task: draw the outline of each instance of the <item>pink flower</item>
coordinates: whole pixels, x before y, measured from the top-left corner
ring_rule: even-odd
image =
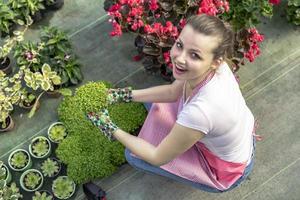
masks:
[[[179,23],[179,26],[182,30],[186,24],[186,19],[184,18],[182,18]]]
[[[111,37],[116,36],[121,36],[122,34],[122,30],[120,25],[115,21],[112,22],[113,27],[113,31],[111,31],[110,36],[113,36]]]
[[[157,3],[157,0],[150,0],[150,2],[149,6],[150,10],[154,11],[158,9],[159,7]]]
[[[269,0],[269,3],[274,5],[278,5],[280,2],[280,0]]]

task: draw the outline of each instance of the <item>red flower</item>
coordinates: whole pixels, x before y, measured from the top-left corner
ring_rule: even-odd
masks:
[[[121,36],[122,34],[122,30],[120,25],[115,21],[112,22],[113,27],[113,31],[111,31],[110,36]]]
[[[269,0],[269,3],[274,5],[278,5],[280,2],[280,0]]]
[[[149,6],[150,10],[154,11],[158,9],[159,7],[157,3],[157,0],[150,0],[150,2]]]

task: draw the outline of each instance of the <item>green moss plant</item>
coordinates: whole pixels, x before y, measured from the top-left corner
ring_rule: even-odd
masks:
[[[111,175],[121,164],[125,162],[124,151],[124,146],[117,141],[111,142],[101,134],[99,129],[92,124],[86,117],[86,113],[90,111],[94,111],[96,112],[103,107],[107,107],[110,113],[112,119],[122,130],[134,134],[144,121],[146,117],[146,111],[142,104],[136,103],[123,103],[111,105],[108,106],[106,99],[107,97],[107,87],[111,87],[111,84],[106,82],[90,82],[78,88],[74,96],[64,98],[58,109],[59,120],[64,123],[68,131],[69,136],[59,144],[56,153],[59,159],[67,165],[68,169],[68,176],[73,179],[76,183],[83,183],[96,178],[102,178]]]

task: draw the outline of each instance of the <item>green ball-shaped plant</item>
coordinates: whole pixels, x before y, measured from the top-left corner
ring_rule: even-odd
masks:
[[[125,162],[124,151],[124,147],[117,141],[111,142],[102,134],[101,134],[99,129],[92,124],[86,117],[86,113],[90,111],[97,111],[102,108],[108,108],[111,118],[122,130],[133,133],[141,126],[145,119],[146,115],[146,111],[142,104],[136,103],[124,103],[107,106],[107,87],[111,87],[110,83],[96,82],[98,83],[92,82],[78,88],[74,96],[65,98],[59,106],[58,113],[60,121],[64,123],[67,128],[69,135],[58,147],[56,152],[59,159],[68,165],[68,176],[72,178],[76,183],[82,183],[96,178],[100,178],[111,175],[116,170],[118,166]]]

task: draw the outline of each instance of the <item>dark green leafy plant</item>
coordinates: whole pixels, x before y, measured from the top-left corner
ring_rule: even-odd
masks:
[[[45,43],[45,47],[41,53],[43,58],[43,62],[50,63],[52,69],[58,73],[62,80],[62,85],[67,86],[71,85],[75,85],[81,82],[83,78],[80,68],[81,66],[78,61],[74,53],[72,53],[72,46],[66,33],[62,31],[55,27],[44,27],[41,33],[41,37],[40,38],[43,43]]]
[[[53,58],[54,57],[59,55],[63,55],[64,56],[69,52],[71,51],[71,44],[66,33],[62,31],[55,27],[51,27],[47,26],[45,28],[44,26],[41,32],[40,40],[45,43],[45,47],[43,51],[49,56]]]
[[[24,66],[29,67],[29,69],[33,72],[37,72],[41,71],[42,65],[40,50],[44,48],[44,43],[39,43],[38,45],[30,41],[25,41],[27,42],[19,42],[15,47],[14,56],[17,61],[17,64],[20,66]]]
[[[16,16],[16,14],[11,10],[7,4],[2,1],[0,3],[0,33],[6,33],[6,34],[10,33],[10,27],[11,27]]]
[[[119,127],[125,131],[132,133],[141,126],[146,116],[145,108],[141,104],[135,103],[125,103],[108,106],[106,101],[107,88],[105,86],[111,87],[111,84],[104,82],[91,82],[78,88],[74,96],[65,98],[59,106],[58,112],[59,118],[66,125],[69,135],[58,147],[56,153],[60,160],[61,160],[68,165],[68,175],[77,183],[83,183],[96,178],[100,178],[111,175],[116,170],[118,166],[125,162],[124,153],[124,148],[118,141],[110,142],[103,135],[99,133],[99,129],[93,125],[86,117],[86,113],[90,111],[97,111],[102,108],[107,106],[112,119]]]
[[[287,17],[288,21],[296,25],[300,25],[300,0],[288,0],[288,5],[286,9]]]

